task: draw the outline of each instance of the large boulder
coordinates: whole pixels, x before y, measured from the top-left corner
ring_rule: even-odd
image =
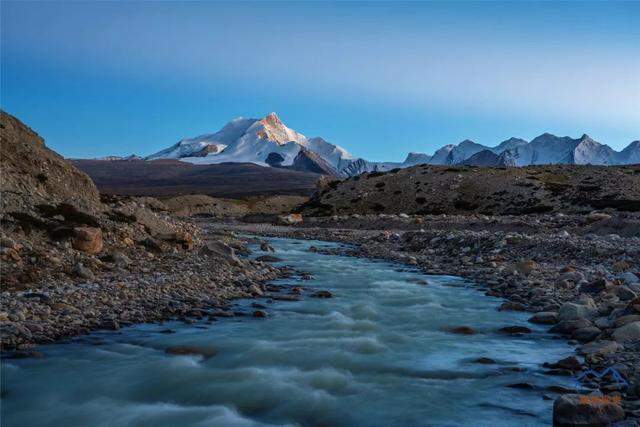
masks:
[[[620,404],[620,398],[612,396],[565,394],[555,400],[553,408],[553,420],[554,426],[562,427],[577,426],[607,426],[615,422],[620,421],[625,418],[625,413]]]
[[[301,214],[291,213],[292,214],[278,216],[278,223],[285,225],[291,225],[300,223],[304,222]]]
[[[628,323],[614,330],[612,335],[614,339],[618,342],[623,343],[630,343],[640,341],[640,321],[633,321],[635,322]]]
[[[101,229],[92,227],[75,227],[73,230],[73,247],[78,250],[90,254],[96,254],[102,251],[103,245],[102,233]]]
[[[216,258],[221,261],[231,265],[238,266],[242,265],[242,261],[238,258],[233,248],[223,242],[216,240],[210,240],[205,243],[200,252],[201,254]]]
[[[570,321],[585,318],[587,319],[592,318],[597,314],[597,309],[591,301],[585,304],[581,304],[570,302],[563,304],[560,308],[558,314],[559,320],[564,321]]]

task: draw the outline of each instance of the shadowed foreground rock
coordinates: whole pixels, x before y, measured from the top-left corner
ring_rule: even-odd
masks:
[[[559,427],[587,426],[592,427],[605,427],[615,422],[623,420],[625,415],[624,411],[620,405],[620,399],[610,396],[582,395],[572,394],[568,394],[560,397],[554,402],[553,415],[554,426]]]

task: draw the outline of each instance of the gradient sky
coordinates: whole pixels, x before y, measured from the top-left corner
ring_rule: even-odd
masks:
[[[275,110],[286,124],[308,136],[320,136],[370,160],[403,160],[408,151],[431,152],[436,148],[468,138],[492,146],[512,135],[530,139],[546,131],[576,137],[584,133],[619,150],[640,135],[640,2],[426,2],[322,3],[104,2],[2,2],[1,87],[1,107],[25,122],[44,137],[49,146],[68,157],[138,154],[146,155],[171,145],[181,138],[216,131],[234,116],[261,117]]]

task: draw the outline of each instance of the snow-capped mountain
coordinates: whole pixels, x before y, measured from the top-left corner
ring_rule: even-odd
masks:
[[[469,158],[475,154],[482,151],[487,149],[487,147],[476,143],[470,140],[466,139],[456,146],[455,146],[450,150],[446,160],[446,164],[457,164]]]
[[[474,154],[460,163],[461,165],[482,166],[489,166],[493,167],[498,166],[515,166],[515,160],[512,155],[510,150],[506,150],[499,154],[497,154],[490,150],[485,149]]]
[[[108,156],[96,158],[94,160],[110,161],[114,161],[129,160],[129,161],[134,160],[142,160],[142,157],[135,155],[136,154],[132,154],[128,156]]]
[[[321,157],[331,168],[338,170],[347,165],[353,160],[352,156],[344,149],[328,142],[321,138],[307,138],[302,134],[286,126],[275,113],[271,113],[262,119],[252,119],[238,118],[231,121],[218,132],[189,139],[184,139],[173,146],[147,157],[147,161],[164,158],[177,158],[183,161],[199,164],[213,164],[227,162],[244,162],[253,163],[265,166],[273,164],[275,158],[279,167],[293,165],[295,159],[303,148]]]
[[[617,164],[640,164],[640,140],[635,140],[627,146],[627,147],[617,154],[616,159]]]
[[[306,168],[311,171],[339,176],[351,176],[367,172],[382,171],[422,164],[443,165],[465,164],[491,166],[520,166],[544,164],[583,164],[606,165],[640,163],[640,141],[635,141],[619,153],[585,135],[579,138],[560,137],[547,133],[540,135],[529,142],[523,139],[512,137],[492,147],[483,145],[467,139],[457,144],[446,145],[435,151],[433,155],[411,152],[403,162],[373,162],[360,158],[355,158],[344,149],[319,137],[309,138],[285,125],[274,112],[261,119],[238,118],[229,122],[218,132],[185,139],[166,149],[147,157],[146,160],[165,159],[175,159],[198,164],[234,163],[247,162],[265,166],[292,168]]]
[[[512,163],[516,166],[538,165],[545,164],[586,164],[601,165],[630,164],[640,162],[640,142],[635,141],[619,153],[609,147],[594,140],[586,134],[579,138],[561,137],[546,133],[534,138],[531,142],[518,138],[510,138],[493,147],[486,146],[467,140],[455,145],[446,145],[439,149],[432,155],[417,153],[411,153],[403,164],[403,168],[423,163],[439,165],[454,164],[468,164],[467,160],[471,159],[477,154],[487,150],[499,156],[505,154],[501,161],[507,165]],[[483,163],[493,161],[487,153],[483,153]]]

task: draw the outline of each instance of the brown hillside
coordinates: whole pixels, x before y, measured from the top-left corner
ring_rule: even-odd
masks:
[[[89,177],[65,160],[59,155],[46,147],[42,138],[27,126],[11,115],[0,111],[0,213],[31,211],[37,205],[67,203],[87,211],[95,211],[101,208],[98,191]]]
[[[394,170],[386,173],[375,172],[332,183],[304,206],[303,213],[317,215],[380,213],[433,214],[452,213],[518,214],[553,212],[587,212],[592,210],[609,208],[625,211],[640,211],[640,165],[614,167],[565,165],[534,166],[518,168],[455,167],[422,165],[410,168]]]

